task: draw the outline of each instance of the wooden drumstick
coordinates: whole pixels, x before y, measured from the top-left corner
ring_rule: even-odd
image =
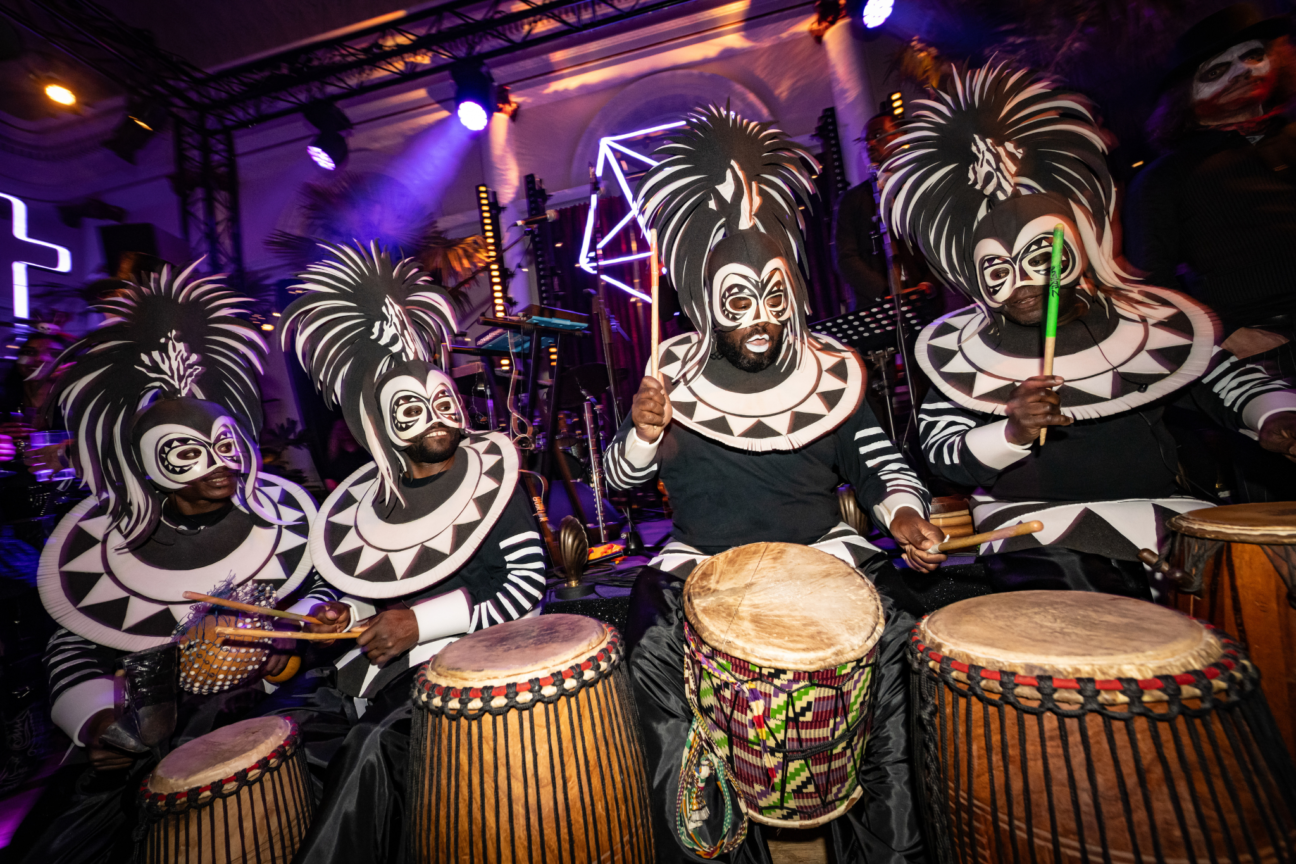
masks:
[[[659,303],[659,287],[660,265],[658,251],[658,238],[657,231],[654,227],[647,232],[650,246],[650,292],[651,300],[650,351],[650,373],[653,378],[658,378],[659,372],[659,360],[658,356],[660,337],[660,322],[658,317]]]
[[[1192,577],[1184,570],[1174,566],[1155,551],[1145,548],[1136,553],[1139,560],[1151,569],[1161,573],[1181,591],[1188,591],[1192,586]]]
[[[197,601],[254,614],[314,624],[324,624],[320,620],[313,617],[275,609],[216,597],[195,592],[185,591],[182,596],[187,600]]]
[[[1032,521],[999,529],[989,532],[947,540],[928,550],[930,552],[942,553],[975,546],[982,544],[1038,532],[1044,529],[1043,523],[1039,521]]]
[[[218,626],[214,631],[217,636],[226,637],[253,638],[286,639],[305,641],[329,641],[337,639],[345,639],[356,638],[364,632],[364,628],[336,633],[317,633],[294,631],[262,630],[258,629]]]

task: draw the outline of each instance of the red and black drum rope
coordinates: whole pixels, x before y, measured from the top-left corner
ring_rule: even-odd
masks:
[[[138,793],[141,817],[135,831],[135,860],[144,864],[194,859],[191,850],[202,850],[198,860],[231,864],[289,864],[313,817],[315,806],[308,779],[306,761],[297,724],[286,717],[292,725],[289,734],[270,753],[227,778],[182,791],[161,794],[149,790],[147,776]],[[248,789],[261,816],[247,821],[237,799]],[[217,821],[217,802],[221,809],[219,825]],[[237,846],[231,843],[237,834]],[[244,851],[234,854],[236,847]]]
[[[651,864],[655,861],[645,771],[631,688],[623,668],[620,636],[611,627],[608,643],[593,655],[566,668],[524,682],[490,688],[452,688],[428,682],[426,666],[416,675],[410,757],[409,860],[432,863],[459,860],[553,864],[564,862],[616,860],[628,864]],[[494,830],[484,837],[470,808],[490,808]],[[629,837],[613,835],[619,825]],[[489,735],[476,726],[489,723]],[[453,801],[443,794],[454,789]]]
[[[927,647],[914,627],[910,640],[917,751],[924,770],[921,786],[929,850],[941,864],[990,860],[1016,863],[1048,860],[1039,850],[1046,847],[1054,860],[1113,861],[1109,848],[1118,838],[1137,861],[1296,861],[1296,775],[1259,686],[1259,675],[1235,642],[1216,630],[1225,648],[1221,660],[1200,670],[1146,679],[1101,679],[1019,675],[958,662]],[[990,829],[977,819],[974,803],[978,768],[985,770]],[[1098,792],[1104,787],[1098,771],[1114,776],[1119,807],[1105,807]],[[1041,796],[1048,825],[1037,824]],[[1173,814],[1173,827],[1165,828],[1165,803]],[[1060,747],[1049,747],[1050,730],[1054,730]],[[1015,747],[1010,745],[1009,726],[1016,726]],[[1080,792],[1080,771],[1090,794]],[[1124,700],[1107,704],[1117,692]],[[1036,766],[1043,782],[1031,777]],[[1102,734],[1090,734],[1096,721]]]

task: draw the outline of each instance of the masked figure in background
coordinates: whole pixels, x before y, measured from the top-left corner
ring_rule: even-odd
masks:
[[[241,679],[204,679],[199,659],[212,643],[190,637],[181,653],[181,696],[174,731],[149,727],[135,714],[122,715],[115,697],[114,668],[135,668],[140,655],[181,637],[209,610],[183,598],[186,590],[269,606],[295,592],[312,570],[306,539],[316,506],[305,490],[281,478],[259,473],[257,438],[263,417],[257,377],[266,349],[258,333],[240,317],[240,298],[212,278],[194,280],[191,268],[177,275],[166,269],[97,306],[109,321],[73,346],[61,360],[73,360],[51,394],[74,434],[71,460],[91,495],[62,520],[43,551],[38,579],[43,604],[61,628],[51,639],[46,656],[54,721],[89,757],[90,765],[67,812],[56,818],[37,809],[28,818],[50,824],[27,861],[125,860],[129,855],[134,808],[130,794],[155,763],[147,744],[164,750],[246,715],[265,694],[260,678],[281,672],[287,658],[265,642],[248,644]],[[139,685],[175,690],[175,661],[166,680]]]
[[[1176,488],[1177,448],[1161,417],[1167,404],[1190,404],[1228,428],[1248,430],[1267,450],[1296,454],[1296,397],[1284,383],[1220,350],[1218,321],[1206,307],[1175,290],[1139,284],[1116,263],[1113,233],[1114,185],[1106,167],[1104,141],[1084,102],[1026,73],[998,65],[958,74],[951,91],[919,104],[899,143],[902,148],[886,165],[885,212],[895,233],[918,246],[941,277],[975,302],[928,325],[919,338],[915,356],[935,386],[921,407],[919,432],[923,451],[935,473],[953,482],[986,490],[974,500],[973,519],[979,532],[1039,519],[1045,530],[981,548],[998,589],[1074,588],[1148,597],[1151,587],[1136,554],[1140,548],[1163,549],[1166,517],[1209,505]],[[1042,335],[1053,231],[1060,224],[1064,233],[1054,377],[1042,377]],[[1042,429],[1051,428],[1045,447],[1034,445]]]
[[[1188,29],[1176,42],[1157,107],[1146,126],[1153,143],[1166,152],[1134,177],[1124,209],[1124,245],[1130,262],[1145,271],[1151,284],[1183,288],[1218,312],[1223,326],[1223,347],[1241,359],[1262,365],[1273,375],[1296,377],[1296,297],[1291,278],[1296,269],[1296,128],[1286,115],[1296,94],[1296,61],[1288,37],[1292,24],[1289,15],[1266,19],[1249,3],[1236,3],[1209,16]],[[1234,501],[1291,500],[1296,482],[1296,467],[1248,446],[1237,436],[1227,436],[1227,458],[1235,464]]]
[[[354,722],[328,771],[322,808],[296,857],[297,862],[395,860],[402,848],[402,802],[410,720],[410,688],[415,669],[461,635],[526,615],[538,606],[545,588],[543,552],[528,503],[518,485],[519,459],[512,442],[503,434],[471,432],[453,380],[434,364],[440,344],[456,328],[448,295],[407,259],[396,264],[376,248],[331,247],[332,257],[302,275],[304,294],[284,312],[284,335],[330,406],[339,406],[349,429],[374,460],[342,481],[325,502],[311,535],[311,550],[321,575],[345,595],[341,601],[315,606],[311,613],[330,622],[315,632],[338,632],[365,621],[365,632],[339,661],[334,690],[358,701],[340,700]]]
[[[669,491],[674,512],[673,540],[635,582],[628,628],[629,662],[646,745],[658,853],[662,861],[700,861],[699,845],[728,846],[723,807],[678,814],[681,757],[692,718],[685,695],[683,615],[679,601],[685,578],[703,558],[740,545],[765,541],[813,545],[880,581],[899,582],[885,555],[839,519],[836,488],[850,481],[860,503],[900,542],[913,565],[929,570],[944,557],[923,552],[944,537],[925,520],[929,495],[863,403],[865,373],[858,355],[828,337],[808,332],[803,229],[799,208],[812,194],[813,157],[777,131],[712,106],[688,117],[685,129],[655,153],[659,163],[640,181],[639,210],[660,233],[662,254],[685,311],[698,330],[664,342],[660,349],[661,380],[644,377],[631,414],[606,453],[607,474],[613,488],[625,489],[660,478]],[[913,619],[887,606],[887,630],[881,641],[879,697],[861,774],[864,800],[831,823],[836,861],[918,861],[921,851],[906,745],[906,672],[901,665],[903,632]],[[731,862],[767,861],[759,826],[750,824],[746,840],[725,856]],[[676,830],[677,816],[692,827],[687,841]]]

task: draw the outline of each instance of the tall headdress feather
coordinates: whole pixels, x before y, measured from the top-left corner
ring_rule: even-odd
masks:
[[[150,535],[160,514],[162,496],[149,482],[131,440],[136,415],[160,399],[185,397],[216,403],[237,420],[245,439],[241,443],[254,458],[236,501],[271,522],[278,521],[247,489],[254,489],[259,460],[256,444],[263,418],[257,375],[262,374],[267,345],[253,327],[241,318],[246,300],[221,283],[222,275],[192,279],[197,262],[176,274],[169,265],[140,284],[120,282],[121,292],[94,307],[110,320],[65,351],[59,362],[75,361],[60,377],[52,395],[74,436],[73,459],[78,475],[105,507],[112,525],[121,532],[128,548]]]
[[[1106,284],[1120,285],[1130,278],[1111,261],[1111,224],[1116,198],[1115,187],[1105,161],[1106,146],[1085,99],[1031,73],[1000,63],[952,75],[953,91],[937,91],[932,99],[918,101],[892,156],[883,167],[882,211],[892,232],[916,245],[949,284],[979,301],[972,240],[978,223],[998,202],[1019,194],[1054,193],[1067,199],[1086,242],[1092,262]]]
[[[739,231],[756,229],[771,238],[782,250],[791,270],[793,316],[779,363],[794,366],[807,334],[806,260],[801,205],[808,205],[815,190],[811,174],[821,168],[812,155],[769,124],[750,121],[714,104],[687,115],[685,127],[653,153],[658,162],[639,182],[636,205],[641,218],[659,231],[659,248],[686,313],[702,335],[697,352],[684,364],[684,378],[695,376],[709,356],[713,338],[707,267],[710,253],[721,240]]]
[[[307,290],[285,310],[281,338],[286,351],[291,338],[298,358],[329,407],[340,407],[351,433],[367,449],[378,465],[382,500],[403,500],[397,481],[404,464],[386,437],[375,391],[377,379],[400,363],[418,360],[436,363],[439,347],[457,328],[451,297],[410,259],[395,261],[374,242],[369,247],[322,244],[331,255],[301,274],[298,288]]]

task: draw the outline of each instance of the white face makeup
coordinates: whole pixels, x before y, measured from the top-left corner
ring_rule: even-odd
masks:
[[[1053,227],[1060,222],[1065,226],[1061,266],[1061,284],[1074,281],[1087,264],[1073,224],[1069,220],[1050,215],[1036,218],[1023,227],[1009,251],[998,238],[987,238],[980,241],[974,251],[981,288],[987,303],[992,307],[1002,306],[1017,288],[1024,286],[1047,286],[1051,261]]]
[[[222,468],[238,473],[245,472],[247,457],[240,442],[234,419],[220,416],[213,424],[209,433],[205,434],[189,427],[177,424],[161,424],[144,433],[140,441],[140,453],[147,475],[162,488],[177,490]]]
[[[463,412],[453,382],[440,370],[431,369],[423,381],[410,375],[400,375],[386,382],[377,397],[383,412],[387,434],[393,443],[400,447],[406,447],[423,437],[431,426],[438,423],[448,428],[463,429]]]
[[[772,258],[766,263],[760,275],[748,265],[740,263],[727,264],[718,270],[713,280],[712,309],[717,328],[723,331],[746,328],[762,322],[783,323],[792,315],[791,285],[786,261],[781,258]],[[760,347],[748,345],[754,351],[767,351],[769,339]]]
[[[1194,75],[1191,87],[1191,99],[1196,102],[1212,99],[1237,80],[1244,77],[1263,77],[1269,75],[1271,63],[1261,40],[1250,40],[1234,46],[1201,64]]]

